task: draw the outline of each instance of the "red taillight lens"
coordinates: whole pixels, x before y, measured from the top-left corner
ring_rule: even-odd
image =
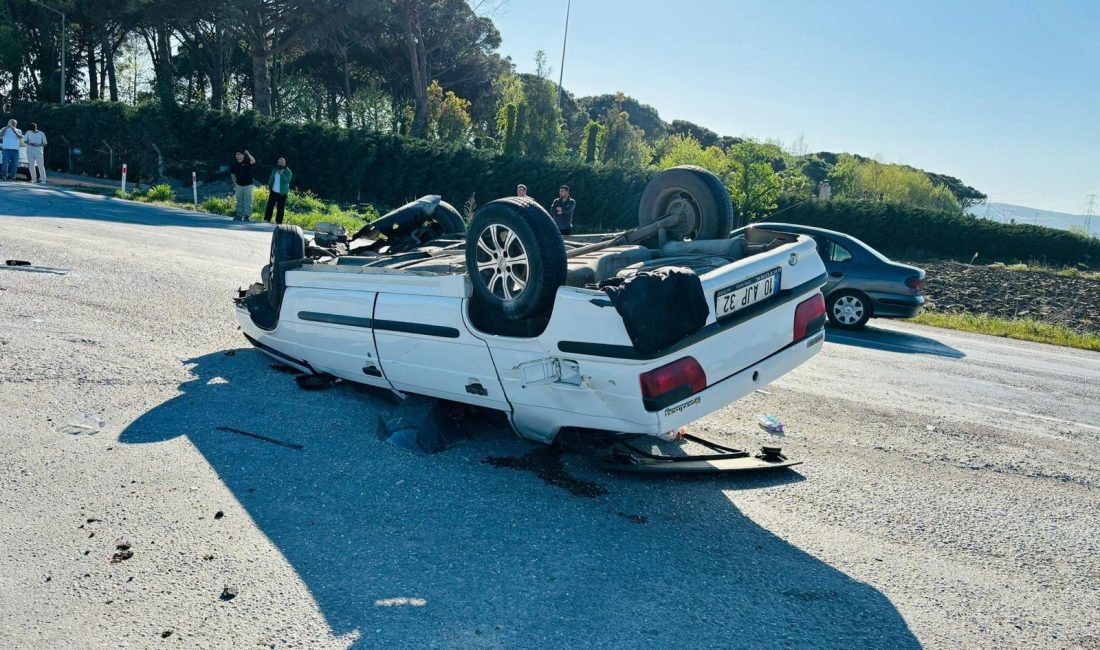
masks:
[[[706,375],[699,363],[693,357],[686,357],[640,375],[640,383],[644,400],[655,400],[666,396],[673,397],[675,401],[705,389],[707,385]]]
[[[794,340],[799,340],[806,337],[809,332],[813,332],[823,327],[826,311],[823,295],[819,292],[812,297],[800,303],[796,309],[794,319]]]
[[[921,292],[925,287],[925,280],[923,276],[913,276],[915,277],[908,278],[905,282],[906,285],[912,289],[916,290],[917,292]]]

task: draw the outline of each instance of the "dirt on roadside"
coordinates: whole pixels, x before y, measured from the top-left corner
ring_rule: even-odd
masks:
[[[1081,277],[1066,277],[1044,272],[1020,271],[948,261],[925,261],[913,263],[927,272],[925,294],[929,302],[928,311],[984,314],[1004,318],[1026,318],[1065,326],[1077,332],[1096,334],[1100,333],[1100,280]]]

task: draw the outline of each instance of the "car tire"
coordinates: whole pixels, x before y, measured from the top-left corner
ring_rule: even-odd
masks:
[[[872,314],[871,304],[869,299],[866,295],[856,291],[843,290],[830,295],[827,301],[827,316],[831,324],[839,328],[848,329],[860,329],[866,325]]]
[[[512,197],[493,201],[483,206],[475,215],[467,232],[466,247],[467,270],[476,296],[493,312],[509,320],[529,319],[548,314],[552,309],[557,289],[565,283],[567,264],[563,240],[550,215],[536,202],[528,198]]]
[[[295,225],[279,224],[275,228],[272,234],[269,262],[269,272],[268,299],[272,306],[277,311],[280,306],[285,290],[285,276],[287,269],[305,258],[306,239],[301,228]]]
[[[639,205],[639,226],[648,225],[671,213],[678,213],[684,216],[683,224],[667,231],[668,238],[674,240],[726,239],[733,228],[734,220],[732,204],[726,187],[718,177],[704,168],[691,165],[684,165],[670,168],[659,173],[645,186]],[[652,248],[659,246],[656,234],[644,243]]]
[[[443,234],[460,234],[466,232],[466,224],[460,212],[452,205],[444,201],[440,201],[439,205],[433,213],[433,215],[443,229]]]

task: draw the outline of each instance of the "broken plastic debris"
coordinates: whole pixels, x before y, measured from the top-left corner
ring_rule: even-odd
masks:
[[[93,414],[80,413],[70,420],[68,424],[64,426],[59,430],[63,433],[67,433],[73,435],[93,435],[98,433],[106,424],[103,419]]]
[[[668,441],[673,441],[673,442],[681,440],[687,432],[686,427],[682,426],[676,430],[662,433],[657,435],[658,438]]]
[[[765,430],[771,433],[781,434],[784,433],[784,425],[778,418],[772,415],[763,415],[759,417],[759,425]]]
[[[770,392],[762,389],[756,389],[755,392],[761,394],[768,396],[772,395],[771,394]]]

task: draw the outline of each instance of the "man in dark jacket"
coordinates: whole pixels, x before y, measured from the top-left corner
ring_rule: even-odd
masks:
[[[562,236],[567,236],[571,234],[572,228],[572,221],[576,203],[574,199],[570,198],[570,191],[568,185],[562,185],[559,189],[559,197],[551,203],[550,213]]]

